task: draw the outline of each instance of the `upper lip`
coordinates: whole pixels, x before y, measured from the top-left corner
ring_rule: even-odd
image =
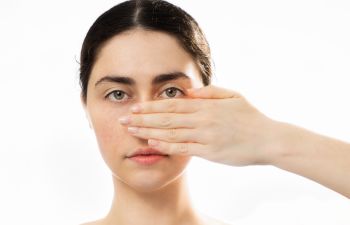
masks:
[[[161,152],[153,148],[140,148],[138,149],[130,155],[126,157],[128,158],[133,157],[139,155],[161,155],[168,156],[168,155]]]

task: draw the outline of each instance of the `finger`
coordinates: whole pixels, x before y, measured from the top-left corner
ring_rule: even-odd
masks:
[[[127,123],[130,126],[156,128],[194,128],[197,122],[197,120],[195,117],[188,114],[172,113],[154,113],[150,114],[135,114],[128,116]]]
[[[227,89],[219,87],[213,85],[210,85],[195,89],[187,89],[189,97],[204,98],[241,98],[242,96],[240,93]]]
[[[172,155],[177,154],[181,155],[185,155],[200,156],[202,152],[206,152],[207,150],[207,146],[202,144],[196,143],[189,143],[191,142],[183,143],[171,143],[162,141],[155,139],[150,139],[149,138],[148,143],[150,146],[160,150],[162,152],[166,154]]]
[[[182,142],[198,142],[197,138],[199,136],[195,134],[199,133],[193,129],[155,129],[151,128],[133,127],[128,127],[128,132],[135,136],[145,139],[156,139],[168,142],[173,142],[177,143]]]
[[[200,103],[199,99],[181,99],[177,98],[179,99],[167,99],[154,101],[150,101],[136,104],[131,107],[131,111],[134,113],[153,113],[157,112],[162,113],[166,112],[181,113],[185,113],[194,112],[198,111],[200,104]]]

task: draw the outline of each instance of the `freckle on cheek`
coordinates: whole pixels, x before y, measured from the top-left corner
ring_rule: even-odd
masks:
[[[117,156],[115,154],[119,155],[124,152],[128,145],[128,143],[127,145],[128,140],[126,136],[127,132],[122,129],[127,129],[118,124],[118,122],[113,123],[109,122],[110,123],[104,123],[97,132],[97,136],[99,144],[100,149],[102,152],[102,154],[109,158],[111,157],[111,159]]]
[[[111,145],[118,143],[123,140],[128,132],[126,131],[126,127],[120,124],[119,119],[121,117],[130,114],[129,108],[131,107],[125,107],[120,108],[111,110],[111,109],[105,111],[99,115],[100,120],[99,131],[99,135],[102,140],[103,140],[104,144]]]
[[[119,119],[121,117],[130,114],[130,108],[132,104],[112,104],[103,102],[103,103],[98,104],[91,106],[90,111],[91,118],[93,122],[94,130],[100,144],[109,146],[112,145],[116,142],[120,141],[123,137],[127,132],[126,127],[120,124]]]
[[[101,134],[104,138],[105,139],[112,140],[120,137],[123,132],[123,128],[126,129],[120,125],[118,121],[105,121],[104,125],[101,128]]]

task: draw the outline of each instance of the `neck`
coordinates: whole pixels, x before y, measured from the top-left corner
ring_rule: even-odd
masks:
[[[171,225],[186,224],[197,225],[201,224],[199,217],[192,208],[189,200],[185,174],[183,174],[166,186],[151,192],[141,192],[137,191],[120,180],[113,176],[114,192],[114,196],[111,209],[106,218],[107,224],[112,225],[155,225],[153,224],[162,225]]]

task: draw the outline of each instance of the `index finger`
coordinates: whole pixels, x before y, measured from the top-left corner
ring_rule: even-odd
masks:
[[[163,113],[161,112],[168,113],[186,113],[197,112],[200,107],[200,103],[201,105],[200,99],[182,99],[179,98],[175,99],[167,99],[138,103],[134,105],[130,108],[133,113]]]

